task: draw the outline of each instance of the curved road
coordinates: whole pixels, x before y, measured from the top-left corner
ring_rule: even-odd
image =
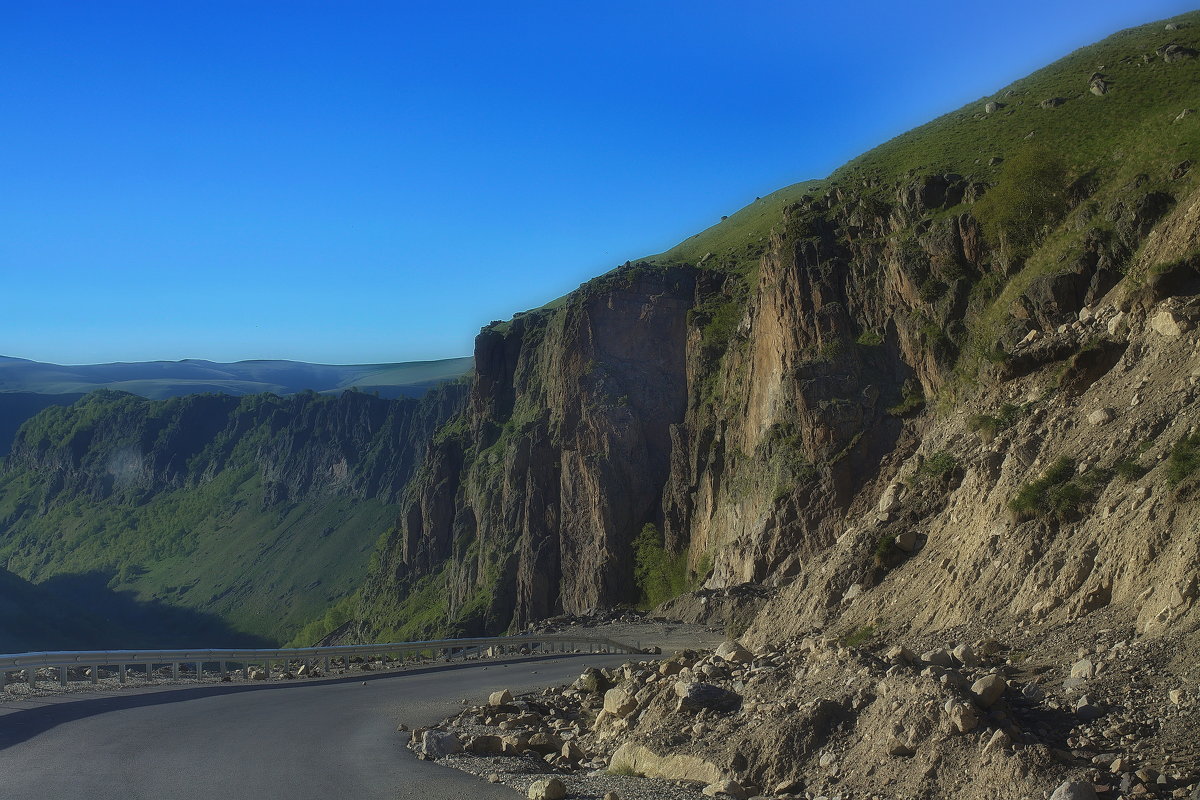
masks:
[[[84,798],[91,800],[275,800],[374,800],[378,798],[509,800],[519,796],[510,789],[414,757],[395,730],[400,721],[413,727],[432,724],[461,708],[460,698],[482,701],[489,692],[505,688],[518,692],[572,680],[587,666],[621,664],[628,656],[580,655],[506,662],[477,662],[343,678],[263,684],[220,684],[70,695],[19,701],[0,699],[0,797],[45,800]]]

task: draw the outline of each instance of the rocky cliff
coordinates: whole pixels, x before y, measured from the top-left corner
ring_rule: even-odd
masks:
[[[1197,191],[1191,163],[1200,156],[1196,131],[1197,19],[1124,32],[874,150],[822,181],[791,187],[762,200],[663,255],[618,268],[556,304],[483,329],[476,343],[476,378],[465,410],[437,434],[363,594],[359,633],[398,632],[411,622],[466,631],[516,629],[544,615],[643,600],[646,525],[667,562],[710,589],[750,582],[785,587],[750,634],[843,624],[933,629],[979,615],[1008,619],[1064,617],[1115,604],[1144,622],[1176,618],[1193,604],[1197,571],[1190,452]]]

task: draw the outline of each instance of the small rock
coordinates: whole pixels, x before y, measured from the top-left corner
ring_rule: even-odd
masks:
[[[620,796],[615,792],[607,792],[604,796],[603,800],[621,800]]]
[[[1011,745],[1012,741],[1010,736],[1003,730],[997,729],[993,734],[983,749],[984,754],[991,751],[1004,751]]]
[[[1042,100],[1039,104],[1042,109],[1048,109],[1055,108],[1062,105],[1067,102],[1065,98],[1059,97],[1056,96]]]
[[[1093,678],[1096,673],[1096,668],[1094,664],[1090,659],[1085,658],[1076,662],[1072,665],[1070,674],[1071,678],[1088,679]]]
[[[488,705],[495,706],[506,705],[512,703],[514,699],[512,693],[506,689],[492,693],[489,697]]]
[[[911,552],[915,549],[917,541],[917,534],[912,531],[906,531],[895,537],[894,542],[897,548],[905,552]]]
[[[1093,411],[1087,417],[1088,422],[1095,426],[1105,425],[1113,419],[1113,412],[1107,408],[1101,408]]]

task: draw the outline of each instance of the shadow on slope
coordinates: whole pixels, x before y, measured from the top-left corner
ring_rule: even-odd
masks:
[[[113,573],[93,572],[56,575],[35,586],[35,597],[50,601],[54,614],[47,620],[38,606],[29,611],[22,622],[10,627],[13,618],[7,618],[0,633],[0,650],[8,652],[60,649],[82,649],[275,647],[279,642],[235,629],[218,616],[169,604],[159,600],[141,601],[131,592],[114,591],[109,586]],[[73,621],[65,617],[72,612],[78,615]],[[47,626],[48,621],[59,624]]]

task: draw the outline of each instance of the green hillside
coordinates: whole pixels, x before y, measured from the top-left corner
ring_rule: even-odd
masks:
[[[335,397],[310,392],[288,397],[197,395],[157,402],[104,389],[69,406],[47,408],[22,426],[0,473],[0,560],[13,572],[137,635],[137,641],[106,641],[106,645],[210,646],[288,640],[306,622],[355,589],[366,573],[376,539],[393,525],[399,496],[436,425],[456,408],[464,389],[460,386],[433,391],[421,400],[380,398],[354,391]]]

